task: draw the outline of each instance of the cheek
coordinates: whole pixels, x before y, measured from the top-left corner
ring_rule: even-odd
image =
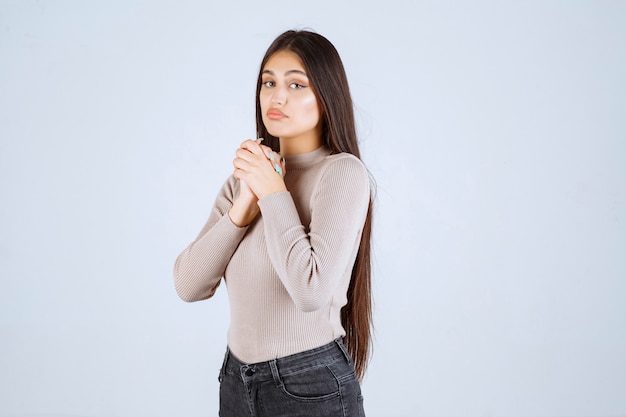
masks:
[[[262,112],[265,113],[268,108],[268,104],[267,104],[269,101],[267,93],[264,93],[262,89],[258,97],[259,102]]]
[[[319,108],[317,99],[313,94],[311,96],[304,98],[302,102],[302,106],[306,113],[310,115],[311,119],[319,120]]]

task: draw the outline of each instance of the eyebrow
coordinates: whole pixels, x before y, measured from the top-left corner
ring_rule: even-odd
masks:
[[[305,75],[303,76],[307,77],[307,74],[303,71],[301,70],[293,69],[285,72],[285,75],[296,74]],[[275,74],[272,70],[267,70],[267,69],[262,72],[264,74],[276,75]]]

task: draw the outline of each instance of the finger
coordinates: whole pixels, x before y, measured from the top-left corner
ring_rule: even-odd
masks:
[[[273,159],[271,159],[271,161],[274,165],[276,172],[283,176],[286,172],[286,159],[278,153],[274,153],[273,155]]]
[[[270,163],[271,163],[274,169],[280,176],[284,176],[284,175],[286,171],[285,169],[284,158],[277,153],[271,152],[269,156]]]
[[[250,140],[246,140],[240,145],[240,149],[245,149],[252,153],[259,155],[259,154],[263,154],[263,150],[261,148],[260,144],[256,141]]]
[[[267,159],[270,159],[270,153],[272,153],[273,152],[271,148],[265,145],[260,145],[260,146],[264,153]]]
[[[248,146],[249,144],[253,143],[257,143],[258,139],[257,140],[247,139],[241,143],[240,146],[242,148],[244,148]]]
[[[248,160],[252,158],[253,156],[253,154],[249,151],[246,149],[242,148],[238,148],[235,153],[235,159],[239,159]]]
[[[249,178],[251,174],[248,170],[236,167],[233,171],[233,175],[235,179],[240,180],[248,179]]]
[[[285,172],[284,171],[282,167],[279,163],[275,163],[274,166],[274,168],[277,174],[281,176],[283,176]]]
[[[247,149],[241,148],[240,148],[236,150],[236,158],[237,158],[241,159],[250,163],[253,163],[254,161],[259,159],[259,156],[262,160],[266,160],[265,156],[262,152],[259,154],[254,153]]]
[[[243,155],[243,157],[241,157],[237,156],[237,157],[233,159],[233,167],[237,170],[243,171],[246,172],[250,170],[252,166],[252,161],[250,160],[251,158],[249,152],[248,155]],[[247,151],[242,151],[243,153],[247,153]]]

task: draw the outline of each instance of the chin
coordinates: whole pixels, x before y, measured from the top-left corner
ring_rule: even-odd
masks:
[[[282,132],[281,133],[281,129],[277,129],[277,127],[271,120],[267,120],[263,119],[263,124],[267,132],[271,135],[278,138]]]
[[[276,128],[276,126],[272,126],[271,122],[270,124],[265,123],[265,126],[268,133],[273,136],[277,138],[288,136],[289,136],[289,132],[285,129]]]

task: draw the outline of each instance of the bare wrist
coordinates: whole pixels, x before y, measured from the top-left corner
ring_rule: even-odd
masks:
[[[246,207],[242,207],[242,206],[235,203],[228,212],[231,222],[238,227],[245,227],[249,225],[254,219],[258,214],[260,210],[256,203],[250,205]]]

